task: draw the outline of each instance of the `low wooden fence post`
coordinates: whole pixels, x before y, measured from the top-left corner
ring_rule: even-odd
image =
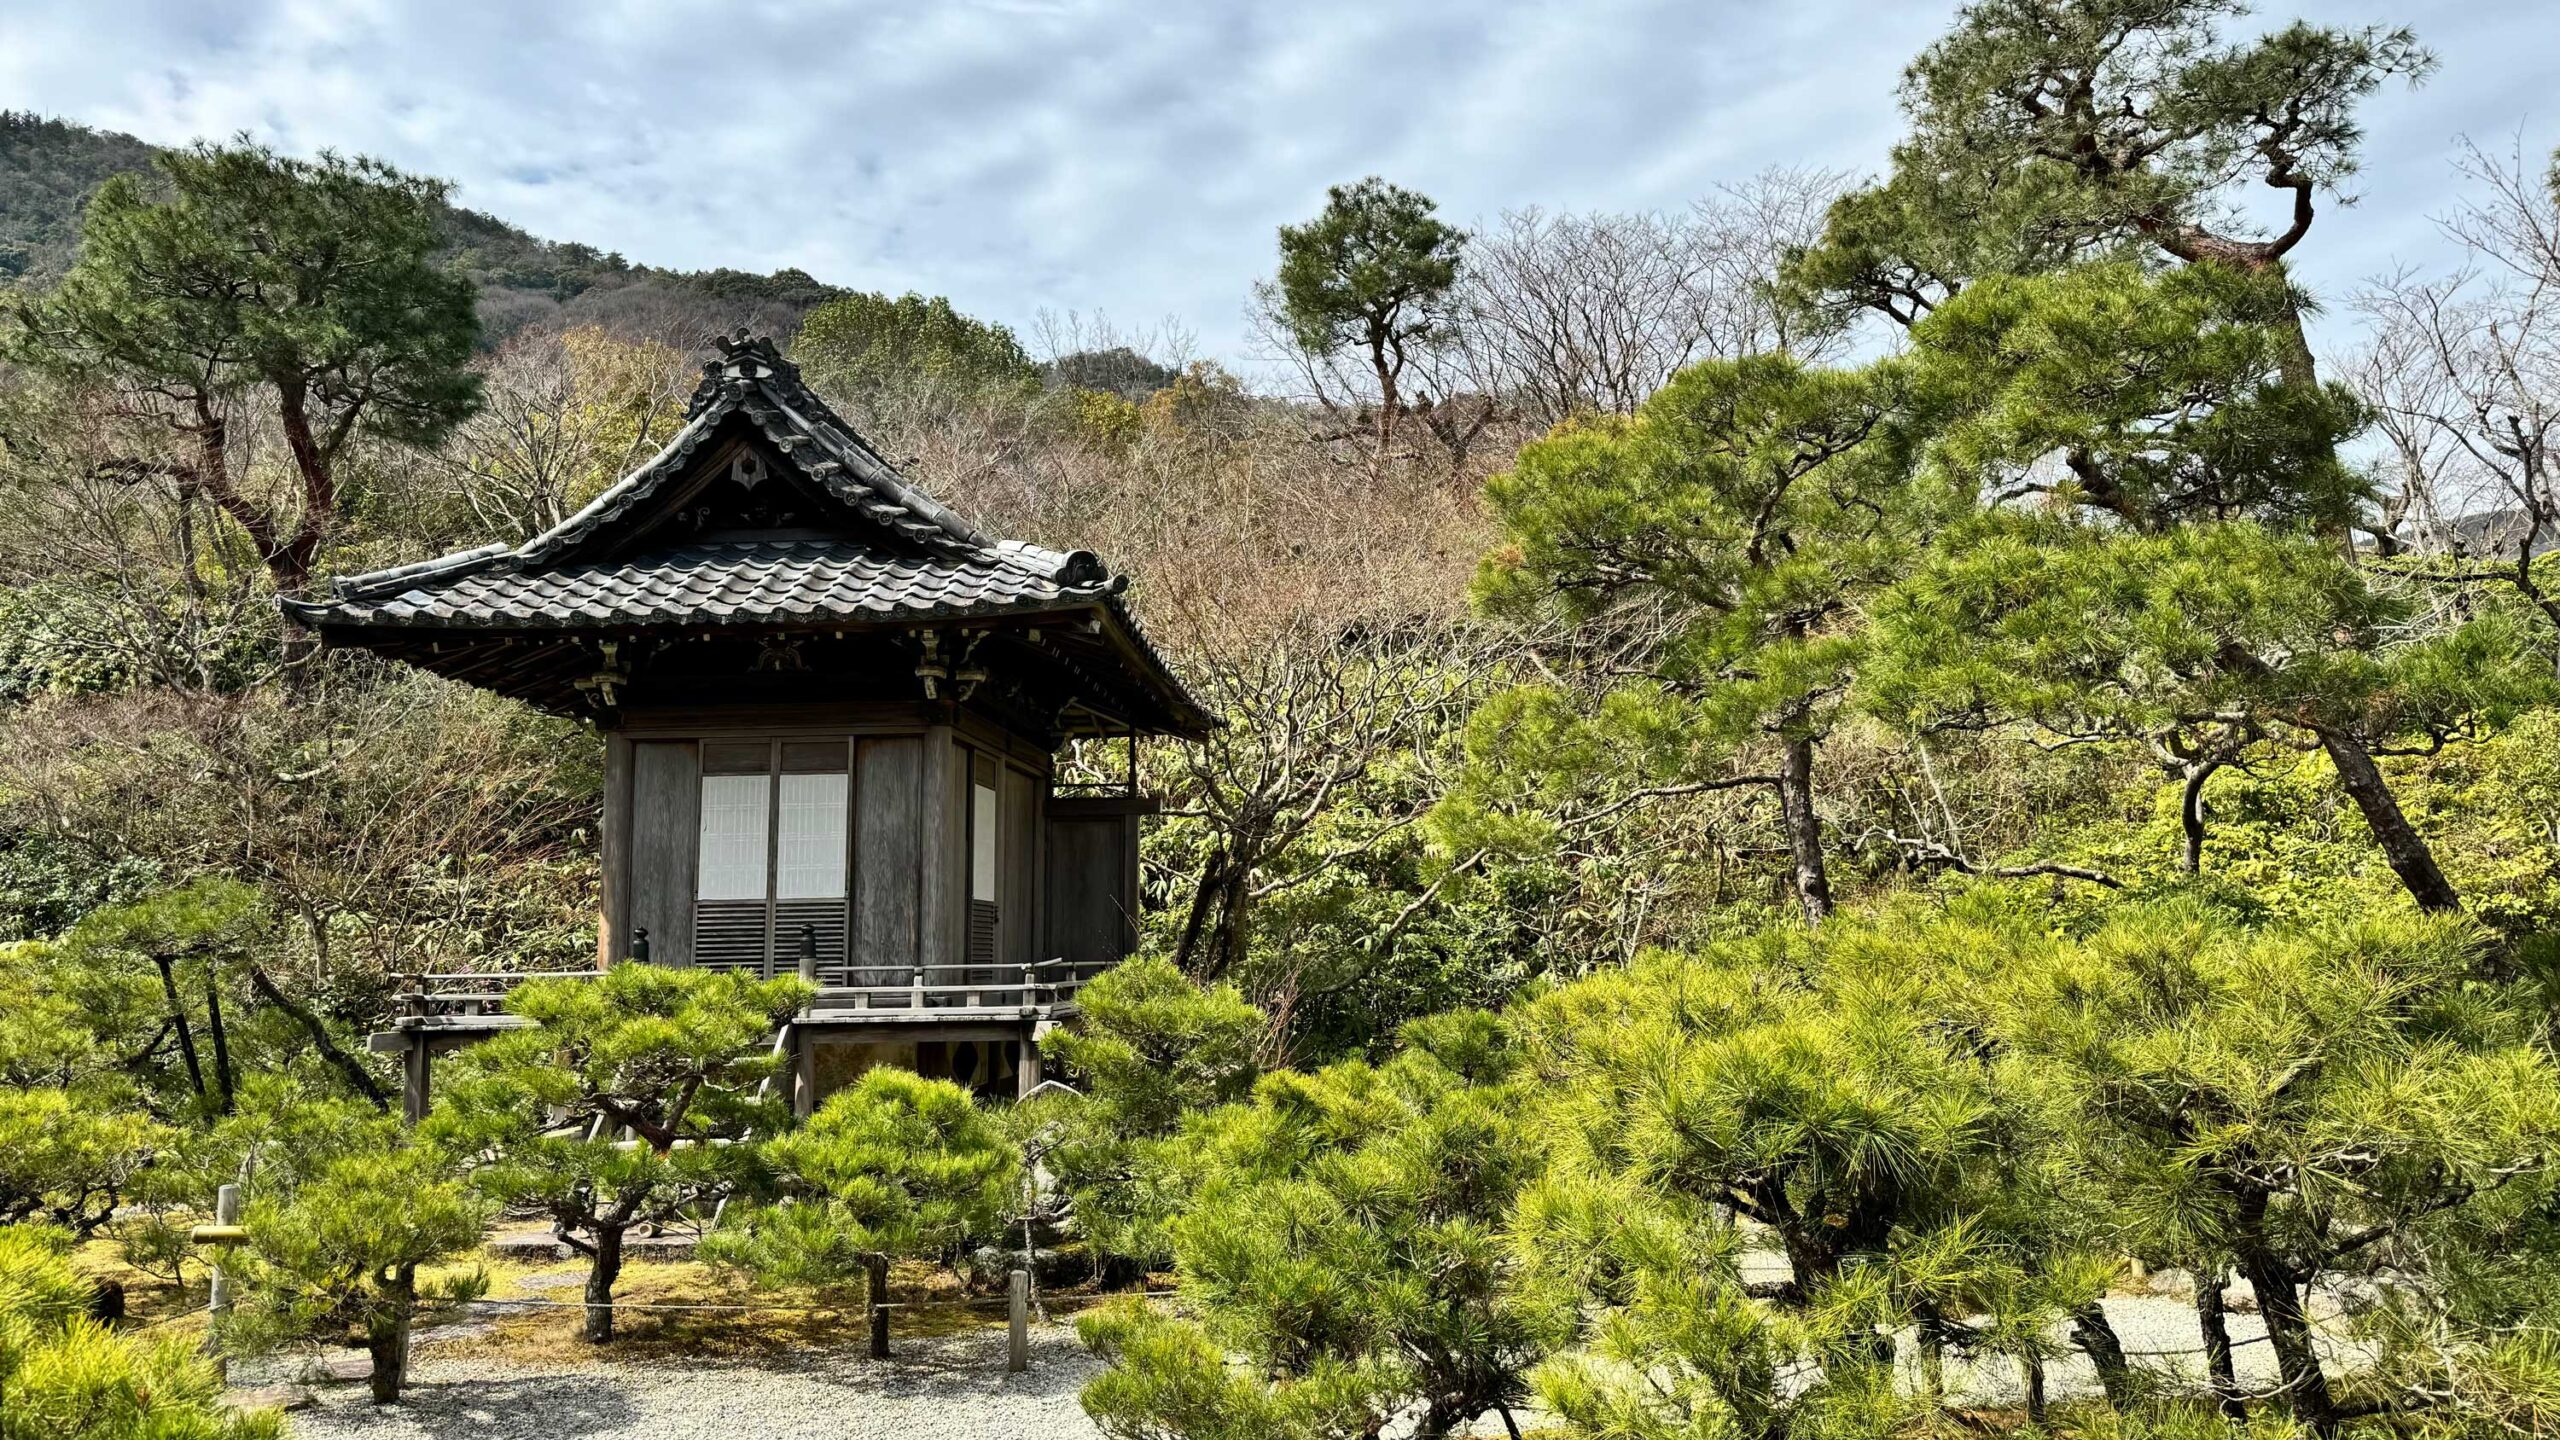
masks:
[[[889,1336],[889,1311],[887,1307],[888,1263],[886,1256],[875,1254],[866,1258],[867,1290],[869,1301],[869,1353],[873,1359],[886,1358],[890,1355]]]
[[[245,1242],[245,1233],[238,1227],[242,1207],[240,1186],[234,1182],[218,1186],[214,1225],[193,1227],[189,1234],[190,1243],[213,1247],[215,1258],[211,1260],[205,1347],[216,1368],[217,1375],[227,1384],[228,1364],[223,1345],[223,1324],[232,1306],[231,1281],[219,1259],[222,1249]]]
[[[1009,1278],[1009,1334],[1007,1360],[1007,1373],[1023,1373],[1028,1369],[1028,1330],[1030,1275],[1027,1270],[1018,1268],[1011,1271]]]

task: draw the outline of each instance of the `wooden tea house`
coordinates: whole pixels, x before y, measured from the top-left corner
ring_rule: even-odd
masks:
[[[1011,1092],[1038,1081],[1037,1034],[1074,1016],[1077,987],[1135,944],[1138,816],[1148,807],[1133,784],[1075,791],[1058,783],[1055,759],[1070,740],[1201,734],[1212,724],[1139,631],[1121,597],[1126,583],[1093,555],[988,538],[915,488],[813,394],[768,340],[723,341],[668,447],[554,529],[532,539],[339,580],[324,599],[284,602],[289,616],[335,646],[356,646],[595,725],[607,737],[599,965],[622,960],[813,977],[820,998],[787,1033],[802,1105],[877,1062]],[[412,1111],[424,1106],[429,1055],[513,1023],[498,1008],[507,976],[425,977],[377,1048],[407,1054]]]

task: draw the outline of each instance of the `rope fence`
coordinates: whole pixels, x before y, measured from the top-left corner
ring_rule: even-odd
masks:
[[[1010,1296],[988,1296],[941,1300],[869,1302],[854,1301],[841,1305],[792,1305],[757,1303],[611,1301],[594,1304],[581,1300],[503,1297],[482,1297],[421,1302],[421,1310],[473,1307],[546,1308],[589,1310],[800,1314],[805,1315],[842,1315],[878,1309],[888,1311],[969,1308],[1012,1304]],[[1039,1305],[1078,1308],[1120,1299],[1178,1299],[1178,1290],[1111,1292],[1042,1296]]]

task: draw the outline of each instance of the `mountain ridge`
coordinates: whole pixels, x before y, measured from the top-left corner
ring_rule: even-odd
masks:
[[[850,292],[792,268],[765,274],[728,269],[681,271],[633,263],[617,253],[580,242],[545,240],[488,212],[446,204],[444,258],[478,284],[485,343],[495,345],[517,331],[540,324],[596,323],[612,328],[709,335],[745,324],[786,335],[815,306]],[[0,287],[41,287],[59,279],[76,257],[80,222],[87,200],[106,179],[121,173],[148,173],[161,148],[131,135],[29,111],[0,111]]]

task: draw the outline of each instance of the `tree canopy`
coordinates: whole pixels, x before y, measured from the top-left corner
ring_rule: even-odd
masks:
[[[329,155],[304,161],[248,143],[204,145],[159,156],[157,185],[123,174],[104,183],[85,212],[80,259],[51,292],[15,304],[8,354],[18,362],[113,386],[135,416],[163,422],[181,441],[177,457],[159,462],[146,453],[126,463],[166,466],[186,494],[207,498],[247,532],[280,590],[297,590],[310,578],[342,510],[339,460],[360,436],[432,446],[478,406],[480,380],[466,368],[479,334],[471,283],[434,262],[444,182],[410,176],[376,160]],[[291,500],[269,497],[243,469],[230,435],[244,405],[270,416],[281,429],[297,480]]]

